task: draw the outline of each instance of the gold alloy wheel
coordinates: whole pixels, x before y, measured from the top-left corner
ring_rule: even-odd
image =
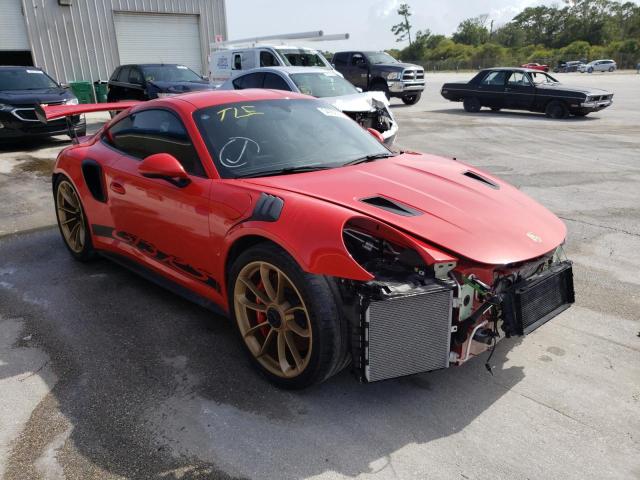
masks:
[[[301,374],[309,364],[312,347],[312,332],[308,311],[299,292],[291,280],[278,268],[264,261],[255,261],[244,266],[238,275],[234,288],[234,308],[239,329],[245,343],[256,360],[271,373],[282,378],[292,378]]]
[[[66,179],[59,183],[56,194],[56,205],[57,215],[60,226],[65,242],[74,253],[81,253],[85,244],[85,224],[81,206],[79,199],[73,187]]]

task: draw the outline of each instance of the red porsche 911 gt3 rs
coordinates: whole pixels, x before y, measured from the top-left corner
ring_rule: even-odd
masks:
[[[59,153],[52,178],[59,229],[72,257],[85,262],[100,254],[126,265],[174,291],[233,318],[243,346],[257,368],[274,383],[284,388],[302,388],[322,381],[349,365],[362,381],[369,382],[438,369],[462,363],[495,346],[499,337],[528,334],[574,302],[572,267],[561,251],[567,229],[555,215],[505,182],[475,168],[453,160],[412,152],[392,153],[375,136],[330,105],[305,95],[265,90],[192,93],[140,103],[42,107],[40,114],[49,119],[100,110],[125,109],[91,137],[84,137]]]

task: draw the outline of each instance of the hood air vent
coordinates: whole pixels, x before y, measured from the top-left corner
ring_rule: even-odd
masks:
[[[374,197],[363,198],[359,200],[362,202],[401,216],[417,216],[422,215],[422,212],[399,202],[382,196],[372,196]]]
[[[466,171],[463,175],[480,182],[494,189],[499,189],[499,185],[496,184],[476,173],[471,171]]]

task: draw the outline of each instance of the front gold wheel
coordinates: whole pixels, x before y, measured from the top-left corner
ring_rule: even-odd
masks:
[[[253,261],[242,268],[236,278],[233,293],[235,316],[242,339],[256,361],[269,372],[281,378],[293,378],[302,374],[310,363],[313,340],[309,312],[299,291],[287,275],[279,268],[265,261]]]

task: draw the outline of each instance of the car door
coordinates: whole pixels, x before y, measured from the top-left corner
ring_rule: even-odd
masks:
[[[213,249],[209,248],[209,199],[212,180],[207,176],[189,135],[177,113],[165,108],[153,108],[132,113],[111,127],[108,136],[110,146],[121,154],[113,168],[113,180],[109,183],[110,206],[115,229],[112,233],[120,249],[140,262],[208,298],[219,296],[220,284],[211,274]],[[185,186],[179,186],[159,178],[146,178],[137,171],[141,161],[148,156],[156,153],[170,153],[181,163],[189,175],[190,183]]]
[[[535,87],[531,81],[527,73],[519,71],[514,71],[509,74],[507,80],[504,98],[504,108],[519,109],[531,109],[535,99]]]
[[[359,52],[353,52],[350,58],[346,69],[345,78],[351,82],[355,86],[367,91],[368,87],[368,64],[365,56]]]
[[[505,99],[505,83],[509,72],[505,70],[494,70],[488,72],[486,76],[482,79],[477,88],[477,96],[482,106],[494,108],[503,108]]]
[[[129,95],[128,99],[137,100],[148,100],[149,98],[146,92],[145,85],[145,81],[141,69],[135,66],[131,66],[129,73],[129,77],[128,81],[129,85]]]
[[[116,77],[110,82],[109,89],[109,101],[113,101],[115,102],[129,98],[128,97],[128,81],[130,69],[129,65],[120,67]]]

